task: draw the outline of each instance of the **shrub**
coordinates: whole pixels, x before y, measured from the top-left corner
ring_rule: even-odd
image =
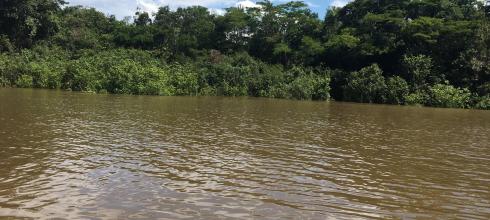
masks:
[[[85,53],[78,59],[70,62],[62,79],[63,87],[78,91],[84,91],[117,93],[151,95],[174,95],[174,90],[170,84],[170,77],[168,73],[172,72],[177,74],[182,73],[176,68],[172,68],[168,66],[162,67],[156,59],[152,58],[148,52],[133,50],[116,50],[99,53]],[[177,79],[180,83],[184,82],[182,78]]]
[[[136,75],[133,79],[134,88],[133,88],[132,94],[151,95],[172,95],[171,90],[169,86],[169,81],[168,72],[163,69],[156,66],[156,65],[147,66],[143,67],[141,73]]]
[[[74,91],[89,91],[96,92],[99,90],[104,89],[101,82],[99,77],[97,77],[98,71],[99,71],[91,59],[78,59],[80,60],[75,60],[68,63],[66,70],[62,77],[62,88],[66,89],[70,89]]]
[[[169,72],[168,77],[169,77],[170,95],[198,95],[199,89],[199,81],[197,73],[190,65],[186,65],[175,64],[165,69]]]
[[[403,58],[403,62],[406,72],[406,77],[409,81],[413,91],[417,91],[428,87],[429,83],[437,81],[436,78],[433,74],[432,70],[433,62],[431,57],[424,55],[405,55]]]
[[[1,54],[0,57],[0,75],[4,84],[10,86],[15,86],[20,76],[24,74],[26,71],[26,67],[25,62],[19,54]]]
[[[385,95],[386,87],[385,80],[382,74],[382,71],[376,63],[372,65],[364,68],[359,71],[353,72],[348,76],[347,83],[344,87],[344,100],[349,101],[369,103],[384,103],[385,99]]]
[[[437,84],[430,88],[429,91],[430,98],[427,104],[431,106],[437,107],[454,108],[464,108],[468,107],[470,100],[471,94],[468,89],[462,89],[456,88],[448,84],[447,80],[445,84]]]
[[[475,108],[479,109],[490,110],[490,95],[485,95],[487,96],[479,97],[477,100],[477,104],[476,102]]]
[[[258,62],[256,67],[259,67],[256,69],[250,69],[252,70],[247,80],[248,95],[252,96],[261,97],[276,97],[271,93],[274,88],[275,92],[273,93],[277,93],[279,89],[284,89],[283,93],[288,93],[288,89],[281,85],[286,83],[286,75],[284,70],[282,66],[276,65],[268,65],[262,62]]]
[[[29,75],[22,75],[17,79],[16,84],[17,86],[23,88],[32,88],[33,86],[33,77]]]
[[[7,68],[6,67],[9,60],[9,56],[6,54],[0,53],[0,86],[7,86],[8,83],[6,71]]]
[[[417,91],[417,92],[409,94],[404,97],[405,103],[405,104],[410,105],[425,105],[428,101],[429,98],[427,94],[423,91]]]
[[[60,73],[53,69],[48,65],[47,61],[42,61],[40,62],[34,62],[27,64],[27,70],[26,68],[27,74],[28,74],[32,76],[33,80],[33,84],[32,86],[36,88],[48,88],[55,89],[60,87]]]
[[[338,100],[343,100],[345,96],[344,95],[344,91],[346,87],[347,83],[350,73],[338,69],[336,70],[331,71],[331,85],[330,83],[331,89],[331,93],[330,93],[333,99]]]
[[[254,61],[251,57],[244,55],[240,54],[236,54],[236,55],[225,57],[221,62],[213,63],[208,62],[201,65],[200,68],[201,75],[200,77],[203,84],[216,88],[216,92],[218,95],[237,96],[242,96],[247,95],[247,89],[246,85],[247,79],[253,70],[252,69],[255,65]]]
[[[293,68],[294,74],[294,79],[289,86],[291,97],[296,99],[315,100],[326,100],[330,98],[330,93],[329,95],[330,88],[329,84],[331,79],[325,75],[320,75],[316,73],[310,69],[298,68]]]
[[[386,80],[386,102],[390,104],[396,104],[400,105],[405,103],[405,98],[409,93],[409,87],[407,82],[402,78],[398,76],[394,76],[396,77],[391,77]]]
[[[0,52],[12,52],[14,49],[14,47],[12,43],[11,44],[9,37],[5,35],[0,35]]]
[[[298,77],[291,83],[290,90],[291,96],[296,99],[308,99],[306,100],[312,99],[313,94],[315,85],[315,80],[313,76],[309,75],[303,75]]]
[[[290,85],[285,83],[280,83],[272,85],[269,89],[269,93],[268,91],[267,97],[274,98],[283,98],[287,99],[292,98],[290,92]]]

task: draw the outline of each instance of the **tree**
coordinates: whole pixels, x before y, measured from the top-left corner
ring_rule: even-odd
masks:
[[[253,34],[250,47],[250,53],[253,55],[268,61],[289,64],[290,59],[293,54],[295,58],[299,58],[298,64],[301,60],[302,55],[293,53],[297,51],[304,45],[303,42],[305,36],[309,36],[313,40],[320,35],[322,27],[321,23],[317,15],[310,10],[304,2],[299,1],[276,5],[269,1],[264,1],[256,3],[262,7],[251,9],[249,12],[251,19]]]
[[[391,77],[386,80],[386,103],[399,105],[405,103],[405,98],[409,93],[409,86],[407,82],[402,78],[398,76],[394,76],[396,77]]]
[[[411,84],[412,91],[419,91],[428,87],[432,82],[436,82],[437,80],[431,78],[434,78],[432,70],[432,60],[430,57],[423,55],[418,55],[414,56],[404,56],[403,62],[406,70],[406,76],[409,80],[410,86]]]
[[[117,34],[116,29],[117,25],[122,26],[121,22],[117,22],[114,17],[107,17],[102,13],[92,8],[86,8],[79,6],[65,7],[64,9],[58,13],[61,18],[58,23],[59,25],[59,29],[52,39],[59,45],[70,50],[74,51],[82,49],[96,49],[109,48],[113,46],[113,36]]]
[[[146,12],[136,12],[134,22],[137,26],[144,26],[149,25],[153,22],[152,21],[148,13]]]
[[[344,99],[347,101],[351,101],[369,103],[384,103],[386,99],[385,92],[387,87],[383,76],[380,68],[377,64],[373,64],[358,71],[352,72],[348,77],[347,84],[344,88]]]
[[[6,35],[14,45],[20,48],[32,46],[35,41],[45,39],[48,37],[53,35],[58,29],[56,18],[56,13],[60,11],[61,6],[66,3],[62,0],[2,0],[0,3],[0,35]]]
[[[175,55],[179,54],[192,55],[194,50],[213,49],[215,42],[210,38],[213,36],[215,28],[215,16],[210,13],[206,7],[196,6],[185,8],[178,8],[174,13],[168,6],[160,8],[156,14],[154,23],[158,31],[155,37],[155,41],[165,47],[170,48]]]
[[[468,105],[470,100],[471,94],[468,89],[462,89],[456,88],[448,84],[447,80],[445,84],[437,84],[430,88],[429,92],[430,98],[428,102],[430,106],[450,108],[466,108]]]
[[[225,44],[222,49],[226,51],[228,50],[235,51],[240,51],[247,50],[249,41],[252,35],[251,31],[250,22],[250,16],[243,9],[239,8],[228,8],[226,14],[222,17],[218,18],[221,24],[222,28],[220,30],[223,35],[223,40],[222,44]]]

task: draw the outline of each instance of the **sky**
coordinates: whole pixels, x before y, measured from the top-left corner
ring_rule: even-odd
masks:
[[[137,8],[144,11],[151,12],[156,12],[159,7],[162,6],[169,5],[171,8],[184,7],[196,5],[204,6],[209,8],[217,13],[223,12],[223,8],[227,8],[241,4],[249,7],[254,5],[255,0],[67,0],[70,5],[80,5],[89,7],[93,7],[109,15],[116,15],[117,19],[122,19],[127,16],[133,16]],[[333,6],[342,6],[351,0],[303,0],[308,4],[312,11],[317,12],[321,18],[323,18],[328,7]],[[275,3],[286,2],[290,0],[271,0]]]

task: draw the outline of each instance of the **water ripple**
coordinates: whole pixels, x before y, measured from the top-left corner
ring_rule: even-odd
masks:
[[[0,89],[0,104],[0,217],[45,219],[49,218],[72,219],[296,219],[488,219],[490,214],[490,112],[479,111],[402,107],[240,98],[143,97],[81,94],[38,90]]]

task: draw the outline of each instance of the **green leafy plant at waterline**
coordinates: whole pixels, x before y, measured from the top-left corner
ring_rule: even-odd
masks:
[[[405,98],[409,93],[409,86],[407,82],[402,78],[398,76],[394,76],[396,77],[391,77],[386,80],[386,103],[400,105],[405,103]]]
[[[377,64],[373,64],[358,71],[353,72],[348,76],[347,83],[344,87],[344,99],[348,101],[360,102],[369,103],[384,103],[386,98],[385,93],[387,87],[382,72],[380,68]]]
[[[480,109],[486,110],[490,110],[490,95],[488,95],[481,97],[477,97],[476,100],[475,108]]]
[[[428,105],[436,107],[453,108],[467,108],[469,105],[471,94],[468,89],[464,89],[456,88],[450,85],[446,81],[446,84],[437,84],[429,89],[430,92]]]

